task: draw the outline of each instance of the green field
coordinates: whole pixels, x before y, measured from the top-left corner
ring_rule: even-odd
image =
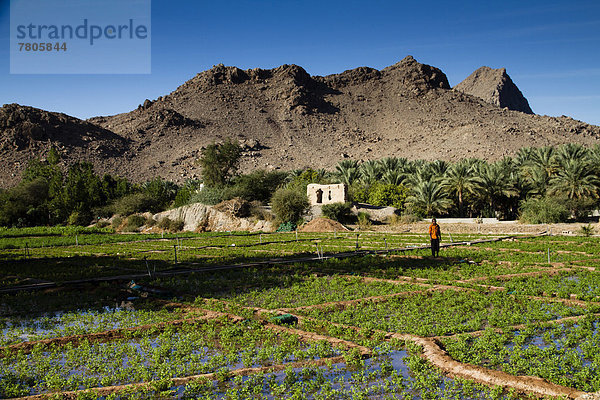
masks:
[[[479,243],[459,244],[442,249],[440,258],[430,258],[428,249],[414,249],[428,244],[424,234],[360,232],[251,234],[245,233],[168,234],[114,234],[107,230],[55,228],[31,228],[0,230],[0,398],[17,398],[38,395],[48,398],[107,399],[153,398],[292,399],[505,399],[541,397],[534,389],[519,390],[509,378],[501,385],[485,385],[480,377],[459,376],[429,356],[429,345],[457,361],[485,368],[485,374],[506,373],[505,377],[529,375],[544,378],[567,397],[600,390],[600,348],[598,340],[600,313],[600,272],[595,271],[600,239],[562,236],[525,237]],[[454,243],[499,237],[482,235],[453,235]],[[276,315],[293,314],[289,324],[281,323]]]

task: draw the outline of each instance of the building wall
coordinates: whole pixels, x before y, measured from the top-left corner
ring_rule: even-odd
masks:
[[[309,184],[307,187],[307,195],[311,206],[328,204],[346,201],[346,186],[343,184],[323,185],[315,184]]]

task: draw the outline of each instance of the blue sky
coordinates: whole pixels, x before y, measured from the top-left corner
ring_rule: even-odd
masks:
[[[246,68],[270,68],[286,63],[298,64],[314,75],[325,75],[365,65],[381,69],[411,54],[419,61],[443,69],[453,87],[481,65],[497,68],[504,67],[528,99],[535,113],[555,116],[566,115],[600,126],[600,1],[470,1],[458,2],[433,0],[425,3],[401,1],[233,1],[225,2],[158,0],[152,2],[152,73],[144,75],[9,75],[9,0],[0,0],[0,103],[17,103],[65,113],[82,118],[130,111],[147,98],[152,99],[172,91],[186,80],[218,63]]]

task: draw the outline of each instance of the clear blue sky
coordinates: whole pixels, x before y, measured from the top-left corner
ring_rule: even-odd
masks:
[[[583,1],[432,1],[418,4],[414,1],[263,1],[257,0],[220,2],[196,0],[153,0],[152,5],[152,73],[148,75],[9,75],[9,0],[0,0],[0,103],[17,103],[65,113],[82,118],[130,111],[147,98],[152,99],[172,91],[186,80],[218,63],[246,68],[270,68],[286,63],[298,64],[314,75],[325,75],[364,65],[380,69],[398,61],[407,55],[413,55],[418,61],[443,69],[453,87],[481,65],[497,68],[504,67],[528,99],[535,113],[555,116],[566,115],[600,126],[600,4],[599,0]]]

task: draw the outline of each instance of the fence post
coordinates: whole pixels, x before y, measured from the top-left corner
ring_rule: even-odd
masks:
[[[174,252],[175,264],[178,264],[177,255],[177,245],[174,245]]]
[[[356,250],[360,249],[359,248],[359,244],[358,240],[359,238],[359,234],[356,234]]]
[[[144,258],[144,260],[147,268],[148,274],[151,278],[152,276],[149,266],[146,255]]]
[[[78,246],[78,235],[76,235],[76,246]]]

